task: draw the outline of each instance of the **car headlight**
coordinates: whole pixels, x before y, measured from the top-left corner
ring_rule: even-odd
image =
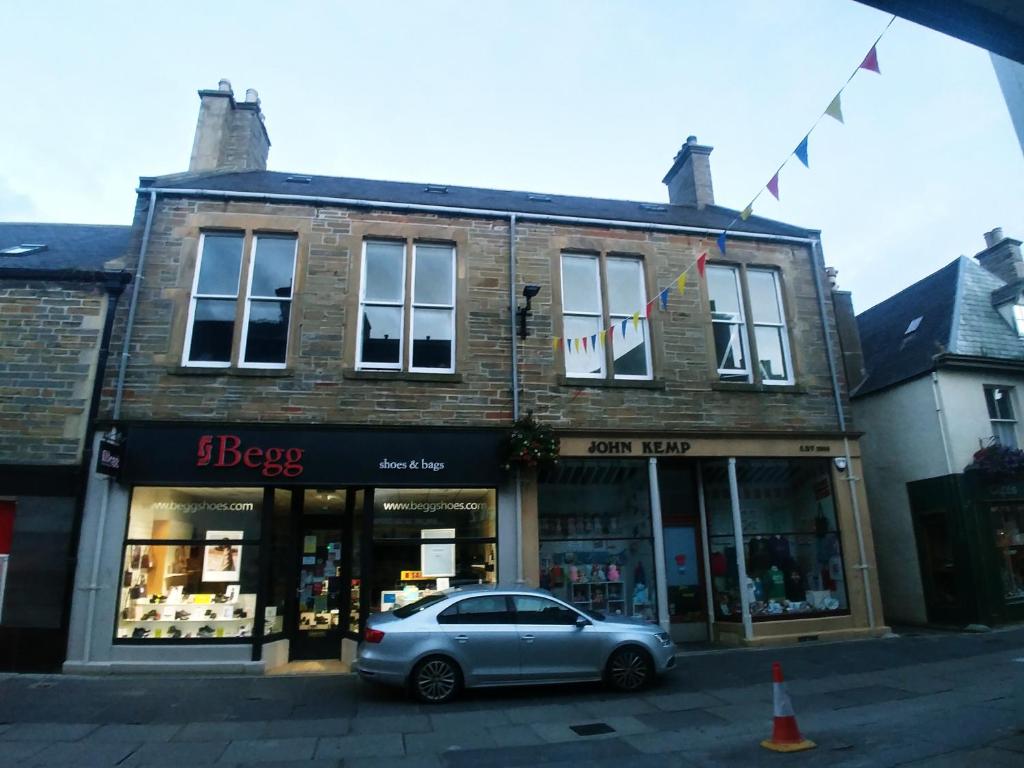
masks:
[[[667,647],[672,645],[672,641],[670,635],[664,632],[660,632],[655,635],[656,638],[663,647]]]

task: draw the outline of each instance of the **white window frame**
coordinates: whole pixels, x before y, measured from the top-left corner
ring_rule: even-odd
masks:
[[[416,241],[411,242],[383,237],[364,238],[362,249],[359,294],[359,307],[357,327],[355,369],[363,371],[405,371],[411,373],[436,374],[450,374],[456,371],[457,347],[457,249],[455,244],[446,242]],[[412,366],[415,331],[415,309],[444,309],[450,311],[451,352],[449,366],[445,368]],[[365,306],[399,307],[400,313],[400,334],[398,363],[367,363],[362,361]],[[402,245],[401,299],[397,301],[367,301],[365,296],[367,268],[367,246],[373,243],[384,243]],[[437,304],[415,301],[415,260],[419,246],[442,247],[450,249],[451,267],[451,304]]]
[[[298,237],[287,233],[262,232],[264,233],[254,233],[251,239],[249,258],[246,263],[243,252],[243,267],[248,266],[248,272],[241,332],[239,347],[238,367],[252,369],[285,369],[287,365],[291,336],[293,302],[294,298],[296,265],[298,252]],[[251,305],[254,300],[252,290],[258,241],[261,236],[276,239],[292,239],[294,243],[290,281],[291,290],[287,299],[262,296],[255,297],[256,302],[278,303],[287,301],[289,311],[286,335],[285,363],[245,362],[248,337],[248,329]]]
[[[711,314],[712,324],[712,346],[717,372],[720,378],[725,375],[732,376],[742,375],[746,377],[746,382],[750,383],[753,379],[754,374],[752,366],[753,355],[751,349],[746,316],[744,296],[744,287],[741,278],[741,271],[739,267],[727,265],[708,265],[705,269],[731,273],[733,280],[733,286],[736,293],[739,318],[735,320],[716,319],[712,310]],[[714,341],[714,324],[738,327],[740,342],[743,346],[745,367],[741,368],[723,368],[719,366],[719,356],[717,346]],[[730,335],[730,346],[735,338],[731,330]],[[744,383],[725,379],[724,383]],[[710,304],[711,299],[710,290],[708,299]]]
[[[640,307],[636,310],[639,314],[638,327],[643,336],[644,341],[646,374],[639,375],[629,374],[616,374],[614,370],[615,360],[613,352],[611,356],[610,369],[613,378],[619,380],[637,380],[648,381],[653,379],[653,371],[650,326],[646,313],[646,304],[642,303]],[[641,298],[641,302],[646,302],[645,272],[643,259],[624,255],[606,255],[605,260],[605,267],[609,261],[629,261],[637,263],[639,267],[637,275],[638,283],[638,294]],[[608,314],[609,325],[620,325],[624,318],[631,324],[632,315],[616,315],[612,314],[609,301]],[[614,351],[615,337],[613,333],[613,340],[610,346]]]
[[[410,309],[408,356],[408,371],[415,373],[453,373],[455,369],[456,327],[455,319],[456,315],[456,271],[455,246],[443,243],[413,242],[411,270],[412,268],[411,295],[407,298]],[[415,342],[416,309],[442,309],[450,311],[450,332],[451,342],[449,366],[445,368],[427,367],[417,368],[413,366]],[[435,248],[442,247],[449,249],[451,280],[451,304],[434,304],[416,301],[416,263],[418,250],[422,245]]]
[[[778,269],[751,267],[747,269],[748,274],[756,272],[770,275],[773,282],[777,311],[780,319],[779,323],[756,321],[753,317],[756,313],[751,303],[751,323],[754,329],[754,340],[756,345],[756,328],[761,327],[780,328],[781,350],[786,367],[787,375],[785,379],[765,379],[758,370],[758,377],[763,385],[770,386],[779,386],[792,385],[795,381],[790,347],[789,336],[781,290],[781,282]],[[752,365],[754,356],[752,351],[750,355]]]
[[[605,317],[604,304],[601,289],[602,273],[600,255],[595,253],[573,252],[569,251],[560,254],[561,297],[562,304],[563,326],[563,338],[566,338],[565,324],[565,317],[597,317],[599,329]],[[592,312],[570,311],[566,309],[565,292],[565,279],[564,264],[566,258],[593,259],[597,267],[594,271],[595,278],[594,291],[596,292],[598,309],[596,313]],[[566,377],[578,378],[605,379],[608,374],[606,353],[600,356],[600,371],[593,373],[575,371],[571,373],[568,369],[568,356],[576,353],[566,351],[565,366]]]
[[[211,368],[230,368],[232,364],[232,359],[223,362],[219,361],[192,361],[189,357],[193,335],[195,311],[198,301],[204,299],[230,299],[236,302],[235,309],[235,315],[237,319],[237,305],[240,295],[242,272],[245,267],[245,242],[246,232],[239,230],[210,230],[209,234],[222,235],[239,235],[242,240],[238,283],[235,294],[198,294],[198,286],[205,249],[205,241],[207,232],[201,232],[198,247],[198,253],[192,282],[186,334],[182,354],[182,367]],[[234,348],[232,343],[231,357],[234,357]]]
[[[382,238],[364,239],[362,247],[359,296],[359,308],[356,339],[357,343],[355,366],[356,370],[391,370],[402,371],[405,358],[406,294],[408,251],[408,244],[404,241]],[[400,313],[400,332],[398,361],[394,363],[364,363],[362,359],[362,347],[365,306],[399,307]],[[365,297],[367,269],[367,246],[373,243],[402,244],[402,254],[401,298],[397,302],[373,300],[368,302]]]
[[[1019,444],[1017,432],[1017,425],[1018,421],[1016,413],[1016,408],[1014,404],[1014,387],[995,384],[992,385],[984,385],[986,412],[989,417],[989,421],[992,426],[992,437],[997,439],[1001,445],[1003,444],[996,430],[996,425],[1008,425],[1012,432],[1014,440],[1012,445],[1006,447],[1017,448]],[[988,392],[998,390],[1003,392],[1008,402],[1012,417],[1008,419],[1004,418],[995,418],[988,410]],[[993,400],[997,399],[993,395]]]

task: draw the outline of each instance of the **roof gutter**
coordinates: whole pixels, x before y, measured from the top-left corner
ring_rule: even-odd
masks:
[[[111,290],[120,291],[131,279],[131,275],[128,271],[116,270],[107,270],[47,269],[15,267],[11,268],[0,268],[0,279],[19,279],[57,282],[98,283]]]
[[[572,224],[583,224],[708,235],[728,232],[730,237],[808,244],[816,242],[817,234],[813,233],[805,237],[745,232],[709,227],[699,227],[610,219],[570,216],[532,212],[395,202],[321,196],[252,192],[212,190],[193,188],[137,187],[136,193],[152,193],[170,196],[187,196],[217,199],[260,200],[373,208],[467,215],[509,219],[513,216],[522,219]]]

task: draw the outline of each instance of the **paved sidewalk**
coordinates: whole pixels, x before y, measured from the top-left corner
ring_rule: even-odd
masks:
[[[432,768],[480,768],[484,766],[721,766],[799,765],[814,766],[1023,766],[1024,754],[1024,632],[1024,628],[979,635],[925,633],[893,639],[792,647],[774,650],[741,650],[682,655],[676,672],[640,696],[615,695],[598,686],[537,687],[471,692],[449,706],[420,706],[398,691],[365,685],[349,675],[310,677],[237,677],[0,675],[0,767],[209,765],[216,766],[428,766]],[[820,745],[815,751],[789,755],[770,754],[757,744],[771,732],[770,664],[782,662],[802,731]],[[599,725],[604,733],[582,736],[572,727]]]

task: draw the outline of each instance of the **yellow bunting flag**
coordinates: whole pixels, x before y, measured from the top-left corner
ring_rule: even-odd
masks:
[[[841,94],[837,94],[824,113],[842,123],[844,123],[840,98]]]
[[[686,284],[686,273],[680,275],[677,281],[677,285],[680,295],[684,295]]]
[[[580,349],[580,342],[579,338],[577,338],[572,341],[574,341],[575,351],[578,353]]]
[[[603,347],[605,344],[607,330],[601,330],[599,334],[600,343]]]
[[[557,337],[554,337],[552,343],[552,347],[554,351],[557,351],[560,343],[560,337],[555,336]]]
[[[746,206],[740,214],[740,218],[745,221],[751,216],[752,212],[752,203]]]
[[[635,312],[632,317],[632,321],[634,329],[638,329],[639,323],[639,312]]]

